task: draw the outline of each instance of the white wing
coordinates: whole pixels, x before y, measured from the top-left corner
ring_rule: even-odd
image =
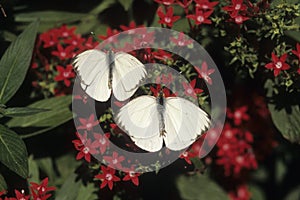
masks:
[[[94,50],[89,50],[85,51],[77,56],[74,61],[74,67],[80,77],[82,82],[81,86],[89,96],[93,98],[98,101],[106,101],[110,98],[111,90],[108,86],[109,76],[109,60],[107,54],[101,51],[92,49]]]
[[[119,113],[117,114],[116,119],[117,124],[118,124],[126,130],[128,134],[138,147],[145,150],[153,152],[158,150],[162,148],[163,143],[163,139],[160,135],[159,118],[159,114],[157,108],[156,97],[144,95],[136,98],[131,101],[121,108]]]
[[[174,151],[178,151],[186,148],[194,142],[197,138],[209,125],[210,121],[206,113],[201,109],[197,106],[191,102],[185,99],[178,97],[170,97],[166,98],[164,119],[165,125],[165,131],[166,131],[164,139],[165,144],[167,148]]]
[[[129,98],[135,93],[138,88],[138,85],[142,79],[146,76],[146,71],[144,65],[137,59],[133,56],[129,54],[123,52],[119,52],[114,55],[114,67],[112,73],[112,83],[113,93],[116,98],[121,101],[123,101]]]

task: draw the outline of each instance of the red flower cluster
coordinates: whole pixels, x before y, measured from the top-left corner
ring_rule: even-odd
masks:
[[[98,43],[94,41],[92,36],[88,37],[87,39],[82,37],[81,35],[75,33],[75,27],[68,28],[65,24],[59,28],[55,28],[43,33],[39,36],[35,53],[32,66],[32,70],[36,75],[36,79],[33,83],[33,86],[37,88],[38,91],[42,91],[43,94],[47,96],[56,95],[70,94],[71,92],[70,86],[72,81],[75,76],[72,65],[70,65],[72,58],[79,53],[88,49],[94,48]]]
[[[281,71],[290,69],[290,66],[286,63],[287,55],[287,54],[282,55],[281,57],[277,57],[273,52],[272,55],[272,62],[269,63],[264,66],[268,69],[273,69],[274,75],[275,77],[278,76]]]
[[[227,11],[231,18],[232,19],[233,19],[236,24],[241,24],[245,21],[249,19],[250,18],[246,16],[247,7],[243,2],[243,0],[232,0],[230,5],[223,7],[223,10]]]
[[[50,186],[49,188],[48,183],[48,178],[46,178],[39,184],[33,182],[29,183],[31,184],[30,187],[31,194],[28,195],[24,194],[24,190],[21,191],[15,190],[15,197],[4,197],[6,198],[2,199],[1,196],[5,195],[6,192],[4,191],[0,192],[0,196],[0,200],[29,200],[32,197],[33,200],[45,200],[49,199],[52,195],[50,192],[55,190],[57,188]]]
[[[229,197],[233,200],[249,200],[251,197],[251,193],[250,193],[248,188],[247,185],[242,184],[237,187],[236,191],[230,191],[229,193]]]

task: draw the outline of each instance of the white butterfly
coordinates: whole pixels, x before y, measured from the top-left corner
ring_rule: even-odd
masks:
[[[133,56],[124,52],[120,52],[114,53],[110,51],[107,53],[94,49],[85,51],[77,56],[74,61],[74,67],[81,79],[81,86],[87,94],[96,100],[103,102],[108,100],[110,96],[112,90],[114,95],[118,100],[123,101],[127,99],[133,95],[138,88],[139,83],[146,75],[146,71],[144,65],[137,59]]]
[[[163,146],[163,141],[166,147],[174,151],[178,151],[186,148],[191,145],[206,128],[208,128],[210,121],[207,114],[197,106],[191,102],[183,98],[177,97],[159,97],[157,98],[152,96],[144,95],[134,99],[121,108],[116,117],[116,122],[127,131],[133,142],[139,147],[147,151],[154,152],[160,150]]]

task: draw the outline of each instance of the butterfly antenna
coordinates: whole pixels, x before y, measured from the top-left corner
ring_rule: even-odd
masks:
[[[7,16],[5,11],[1,4],[0,5],[0,9],[4,17],[6,18]]]

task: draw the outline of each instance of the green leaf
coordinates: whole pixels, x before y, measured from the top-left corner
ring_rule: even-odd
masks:
[[[35,160],[37,164],[41,171],[42,171],[49,177],[49,181],[50,181],[49,185],[52,184],[52,183],[56,178],[57,177],[54,170],[53,165],[52,159],[48,157],[44,158]]]
[[[82,183],[79,181],[76,182],[76,174],[71,174],[66,180],[60,189],[57,193],[56,198],[54,199],[59,200],[72,200],[76,199],[79,193],[79,190]]]
[[[22,139],[13,131],[7,128],[2,125],[0,125],[0,162],[2,163],[17,174],[24,178],[27,178],[28,174],[28,156],[27,152],[26,147]]]
[[[177,179],[176,184],[182,198],[182,199],[189,200],[201,200],[205,199],[224,200],[229,199],[226,193],[213,181],[207,177],[203,175],[197,174],[198,175],[190,176],[181,176]]]
[[[277,129],[280,131],[284,138],[294,143],[296,143],[300,144],[300,112],[299,105],[290,105],[289,109],[284,107],[280,108],[276,105],[276,103],[271,102],[267,104],[270,112],[272,120]],[[273,95],[273,85],[272,81],[268,80],[265,84],[265,88],[268,90],[267,93],[267,97],[271,99],[274,99],[272,95]],[[281,95],[283,96],[280,96],[280,103],[287,102],[291,99],[290,97]]]
[[[43,23],[54,23],[52,22],[59,23],[68,23],[81,20],[82,19],[88,16],[88,14],[78,13],[67,12],[61,11],[55,11],[49,10],[47,11],[40,11],[25,13],[16,14],[15,17],[15,21],[18,22],[29,22],[37,20],[39,20]]]
[[[289,30],[291,31],[285,31],[285,35],[289,36],[290,37],[295,40],[295,41],[300,42],[300,32],[299,31],[295,31]]]
[[[58,185],[62,185],[67,178],[70,174],[74,173],[75,169],[79,166],[80,162],[78,162],[75,158],[74,154],[67,154],[63,156],[56,159],[55,160],[55,164],[57,167],[58,172],[60,175],[59,177],[55,179],[55,184]]]
[[[39,168],[37,162],[34,160],[32,155],[31,155],[28,160],[29,166],[29,175],[28,182],[34,182],[38,183],[40,181],[39,176]]]
[[[96,189],[94,185],[94,184],[91,183],[86,186],[82,185],[81,184],[76,200],[95,200],[97,199],[97,195],[95,193]]]
[[[21,117],[35,114],[47,111],[46,109],[33,108],[27,107],[11,107],[13,108],[8,108],[4,109],[1,113],[1,109],[0,108],[0,113],[4,115],[4,116],[11,117]]]
[[[34,132],[29,135],[23,136],[23,138],[24,138],[39,134],[52,129],[58,126],[63,124],[71,119],[72,119],[72,113],[69,108],[69,106],[71,103],[71,96],[60,96],[42,100],[34,103],[28,106],[28,107],[32,108],[43,109],[47,109],[50,111],[47,111],[33,115],[27,116],[20,118],[17,117],[10,120],[7,124],[10,127],[38,127],[42,128],[42,129],[36,132]]]
[[[39,22],[33,22],[26,28],[8,48],[2,57],[0,61],[0,103],[5,104],[17,91],[25,79],[26,73],[29,67],[32,56],[32,53],[35,41],[37,31]]]
[[[3,176],[0,174],[0,192],[6,190],[7,189],[7,185],[5,180]]]
[[[112,5],[116,3],[116,0],[107,0],[103,1],[96,7],[92,10],[91,9],[90,14],[98,15],[99,14],[108,8]]]
[[[256,200],[263,200],[267,199],[265,197],[264,191],[261,188],[261,187],[254,185],[250,185],[249,188],[249,190],[251,194],[251,199]]]
[[[125,11],[128,11],[131,6],[133,2],[133,0],[118,0],[119,2],[123,7]]]

